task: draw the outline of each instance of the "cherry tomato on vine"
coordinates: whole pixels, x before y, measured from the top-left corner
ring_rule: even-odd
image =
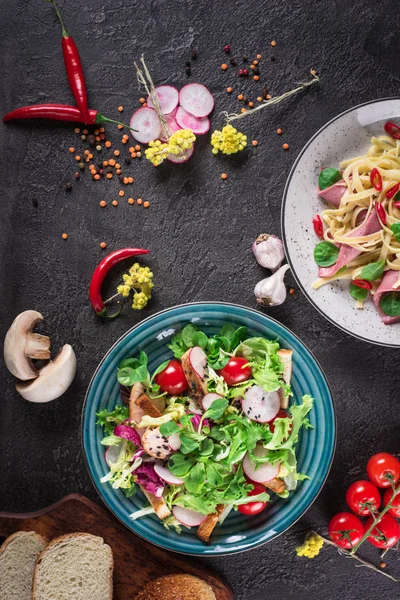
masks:
[[[328,528],[329,535],[332,541],[338,546],[342,548],[350,549],[356,545],[362,538],[364,534],[364,529],[363,524],[360,519],[353,514],[345,511],[334,516],[329,523]]]
[[[243,514],[251,516],[257,515],[261,512],[267,507],[268,503],[266,502],[257,501],[255,502],[248,502],[247,504],[243,504],[238,506],[238,511]],[[262,484],[250,481],[250,482],[254,487],[254,489],[248,493],[248,496],[252,496],[257,495],[266,491],[264,486]]]
[[[361,480],[353,483],[348,489],[346,495],[346,501],[350,509],[356,514],[362,516],[369,516],[373,513],[377,512],[381,503],[381,499],[379,491],[377,487],[369,481],[365,480]]]
[[[177,360],[173,359],[169,363],[166,368],[155,376],[154,380],[156,384],[160,386],[161,392],[166,392],[172,395],[180,395],[187,389],[188,385],[181,363]]]
[[[388,513],[397,518],[400,519],[400,492],[398,492],[392,502],[392,506],[388,511]],[[386,507],[387,505],[390,501],[392,497],[393,493],[392,489],[389,489],[385,491],[384,498],[384,506]]]
[[[370,480],[377,486],[381,488],[391,487],[391,482],[396,483],[400,480],[400,461],[392,455],[388,453],[378,453],[370,458],[367,464],[367,473]]]
[[[274,423],[276,419],[281,418],[290,418],[290,417],[289,413],[285,410],[284,409],[280,409],[275,418],[270,422],[269,423],[269,427],[271,432],[274,433],[275,427]],[[290,423],[288,432],[290,433],[292,429],[292,423],[291,425]]]
[[[380,520],[372,530],[370,536],[367,538],[370,543],[376,547],[381,548],[390,548],[396,544],[400,537],[400,528],[397,522],[393,517],[386,513]],[[371,517],[366,521],[365,528],[365,532],[370,528],[373,522],[373,518]]]
[[[238,356],[230,358],[228,362],[224,368],[216,372],[223,377],[226,383],[230,386],[244,382],[250,379],[252,371],[250,366],[244,366],[248,364],[248,360],[243,357]]]

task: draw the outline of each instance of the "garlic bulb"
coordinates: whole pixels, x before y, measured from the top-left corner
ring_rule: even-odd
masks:
[[[254,293],[256,297],[257,303],[263,306],[276,306],[281,304],[286,300],[287,292],[284,280],[285,273],[290,268],[288,264],[286,264],[281,267],[272,275],[260,281],[254,288]]]
[[[269,269],[274,272],[278,269],[284,259],[284,254],[283,243],[277,236],[266,234],[260,234],[252,246],[252,250],[257,261],[261,266]]]

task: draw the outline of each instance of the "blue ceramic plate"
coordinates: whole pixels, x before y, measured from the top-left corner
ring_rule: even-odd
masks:
[[[191,555],[219,555],[235,553],[253,548],[273,539],[294,524],[310,506],[320,492],[329,471],[335,448],[336,433],[334,408],[328,384],[316,360],[300,340],[283,325],[259,312],[236,305],[220,303],[192,303],[165,310],[143,321],[120,338],[102,360],[93,377],[88,389],[83,409],[83,445],[88,467],[96,489],[107,506],[129,529],[154,544],[170,550]],[[211,543],[206,545],[197,538],[194,530],[183,529],[180,535],[171,530],[167,530],[156,516],[152,515],[133,521],[129,518],[129,514],[149,504],[140,491],[128,500],[120,490],[113,490],[109,484],[101,484],[99,479],[108,472],[104,457],[104,448],[101,444],[102,428],[96,425],[95,413],[104,408],[111,409],[120,402],[119,387],[116,377],[117,368],[122,359],[135,355],[143,349],[148,355],[150,371],[172,356],[166,345],[174,332],[181,329],[191,321],[208,334],[215,334],[223,324],[230,322],[237,326],[248,326],[250,336],[262,336],[272,339],[278,339],[282,347],[294,350],[292,386],[294,394],[294,402],[298,403],[306,392],[315,398],[315,406],[310,414],[310,421],[315,428],[302,431],[298,445],[298,470],[306,473],[312,479],[300,483],[296,491],[286,500],[277,498],[265,512],[253,517],[246,517],[233,510],[223,524],[214,530]]]

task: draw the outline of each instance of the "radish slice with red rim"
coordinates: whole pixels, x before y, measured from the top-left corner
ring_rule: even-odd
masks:
[[[186,150],[182,154],[178,155],[170,154],[166,158],[171,162],[175,164],[182,164],[188,161],[192,155],[194,151],[194,144],[192,147]]]
[[[174,116],[166,115],[166,121],[169,128],[172,134],[181,129],[181,128],[176,121],[174,117]],[[163,134],[163,132],[161,132],[160,137],[159,139],[164,142],[166,143],[167,139]],[[175,114],[171,113],[171,115]]]
[[[206,516],[199,512],[179,506],[174,506],[172,509],[173,514],[178,521],[187,527],[198,526],[206,519]]]
[[[173,451],[178,451],[181,445],[181,442],[179,433],[177,433],[170,435],[168,438],[168,443],[170,447]]]
[[[167,484],[180,485],[184,483],[184,479],[178,477],[173,474],[169,469],[169,468],[160,463],[156,463],[154,466],[154,470],[160,478],[164,480]]]
[[[207,393],[203,398],[201,402],[204,411],[207,411],[211,406],[215,400],[220,399],[223,397],[219,394],[215,393]]]
[[[267,392],[260,386],[256,385],[249,388],[246,392],[242,401],[242,411],[252,420],[261,423],[265,423],[274,419],[279,411],[280,407],[280,400],[278,392]]]
[[[120,454],[123,442],[121,438],[121,443],[118,444],[113,446],[109,446],[104,454],[105,461],[109,468],[111,468],[111,463],[115,465],[118,461]]]
[[[152,108],[144,107],[137,110],[132,116],[130,122],[130,127],[135,131],[131,131],[132,136],[140,143],[146,143],[146,144],[159,138],[161,131],[161,125],[158,117],[156,113]]]
[[[280,469],[280,464],[278,463],[272,464],[267,462],[265,463],[254,463],[250,458],[249,453],[246,453],[242,464],[245,475],[252,481],[259,483],[265,483],[277,477]],[[268,451],[263,446],[259,445],[254,449],[254,454],[259,457],[264,457]]]
[[[180,127],[184,129],[188,129],[192,130],[194,134],[200,135],[204,134],[208,132],[210,128],[210,121],[208,117],[204,117],[200,118],[196,117],[180,106],[177,110],[175,119],[177,123]]]
[[[189,356],[189,360],[192,367],[197,375],[202,379],[205,377],[207,369],[207,356],[202,348],[198,346],[196,346],[191,349]]]
[[[182,107],[191,114],[199,118],[208,116],[212,111],[214,107],[214,100],[212,95],[204,85],[196,83],[192,83],[184,86],[179,93],[179,102]]]
[[[177,89],[170,85],[162,85],[155,88],[159,101],[162,113],[166,115],[172,112],[178,106],[179,98],[179,93]],[[148,96],[147,101],[147,107],[155,109],[151,96]]]

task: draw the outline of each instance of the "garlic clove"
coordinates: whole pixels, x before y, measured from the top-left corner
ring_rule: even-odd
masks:
[[[277,306],[281,304],[286,300],[287,294],[286,286],[284,282],[284,277],[286,272],[290,267],[287,263],[281,267],[272,275],[258,282],[254,289],[254,293],[258,304],[262,306]]]
[[[276,271],[280,266],[285,257],[284,253],[283,244],[279,237],[268,234],[260,234],[252,246],[252,250],[257,261],[260,265],[273,271]]]

